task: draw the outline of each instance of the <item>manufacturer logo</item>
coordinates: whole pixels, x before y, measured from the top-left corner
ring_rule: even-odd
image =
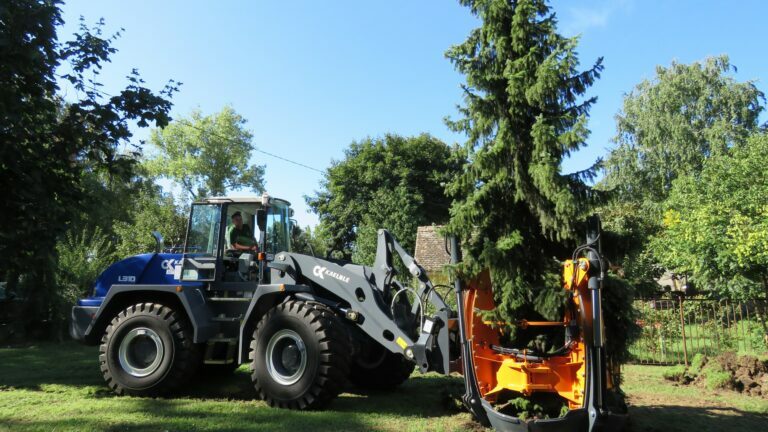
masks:
[[[175,267],[179,264],[179,260],[173,259],[166,259],[161,262],[161,269],[165,270],[166,274],[171,275],[175,274],[174,273]]]
[[[313,275],[320,278],[320,279],[324,279],[324,276],[329,276],[343,282],[349,283],[350,279],[349,277],[340,274],[329,270],[325,267],[317,265],[313,269]]]

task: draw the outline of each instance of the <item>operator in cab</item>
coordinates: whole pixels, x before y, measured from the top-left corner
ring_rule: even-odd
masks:
[[[255,240],[252,228],[247,224],[243,224],[243,219],[241,213],[238,211],[231,215],[232,225],[228,226],[226,240],[230,249],[241,252],[248,251],[258,252],[257,240]]]

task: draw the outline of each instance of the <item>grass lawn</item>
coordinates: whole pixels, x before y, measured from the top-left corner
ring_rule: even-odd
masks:
[[[303,432],[326,431],[434,431],[481,430],[468,414],[457,410],[446,402],[446,394],[460,392],[463,386],[461,379],[430,375],[417,375],[393,393],[343,394],[325,411],[301,412],[273,409],[254,399],[247,373],[242,369],[231,377],[211,378],[194,384],[173,399],[118,397],[109,392],[103,383],[97,365],[96,348],[64,343],[21,348],[0,348],[0,430],[43,431],[282,431]],[[674,386],[661,378],[663,368],[648,366],[627,366],[625,373],[625,389],[630,396],[633,431],[693,431],[698,432],[735,430],[768,431],[768,400],[755,399],[727,392],[711,392],[695,387]]]
[[[447,431],[466,430],[474,425],[469,415],[444,402],[448,391],[461,391],[463,383],[462,379],[439,376],[415,376],[395,391],[366,394],[343,394],[324,411],[300,412],[269,408],[263,401],[256,400],[245,368],[241,368],[233,376],[208,379],[190,386],[173,399],[118,397],[112,394],[103,383],[97,362],[97,348],[70,343],[58,344],[44,344],[36,347],[0,349],[0,431],[191,431],[290,431],[294,432],[379,430],[386,431]]]

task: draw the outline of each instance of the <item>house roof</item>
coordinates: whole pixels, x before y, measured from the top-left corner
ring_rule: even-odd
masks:
[[[450,255],[446,250],[444,237],[437,232],[442,226],[433,226],[424,226],[418,227],[417,232],[415,251],[415,258],[422,267],[428,271],[438,271],[443,269],[446,265],[450,263]]]

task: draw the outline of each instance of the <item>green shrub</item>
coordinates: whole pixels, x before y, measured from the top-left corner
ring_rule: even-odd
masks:
[[[56,251],[58,255],[58,266],[56,274],[56,281],[61,290],[60,294],[63,300],[70,303],[87,294],[99,274],[114,261],[114,247],[108,236],[98,227],[93,228],[87,227],[76,232],[68,231],[57,244]]]
[[[639,347],[655,358],[665,359],[669,355],[669,350],[681,337],[681,333],[679,311],[675,308],[662,309],[653,308],[649,306],[641,306],[642,309],[641,318],[644,323],[639,339]]]
[[[768,353],[768,338],[766,338],[766,334],[763,328],[759,323],[752,321],[746,321],[748,330],[747,342],[752,350],[759,354]]]

